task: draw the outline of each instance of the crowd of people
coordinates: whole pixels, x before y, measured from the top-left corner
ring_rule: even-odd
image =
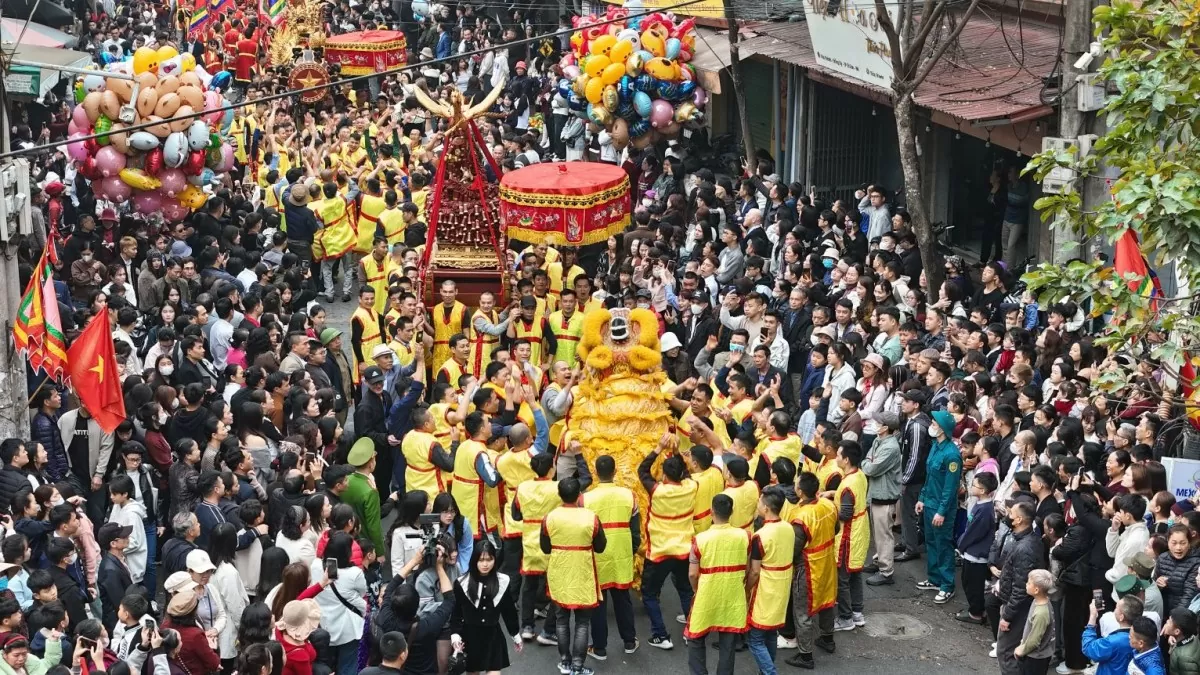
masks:
[[[1164,465],[1187,422],[1169,399],[1178,384],[1147,356],[1133,385],[1113,395],[1092,384],[1118,361],[1092,340],[1103,325],[1069,300],[1039,306],[1000,261],[976,267],[951,255],[932,289],[906,213],[876,184],[839,199],[781,179],[768,157],[739,177],[702,167],[688,139],[623,152],[572,116],[557,91],[556,54],[567,37],[505,46],[536,31],[523,13],[435,5],[426,18],[399,2],[335,6],[329,32],[384,23],[407,31],[415,69],[339,89],[319,107],[255,102],[286,85],[266,76],[248,85],[228,132],[237,145],[237,168],[196,213],[175,224],[97,199],[63,154],[37,154],[36,144],[65,137],[70,104],[47,100],[15,110],[14,144],[37,157],[34,232],[21,251],[30,266],[44,246],[58,247],[54,286],[68,339],[101,312],[110,318],[129,418],[108,434],[70,392],[30,372],[31,439],[0,442],[0,657],[2,672],[57,675],[79,665],[111,673],[412,674],[503,671],[527,642],[557,646],[562,675],[588,675],[609,657],[609,606],[623,653],[686,646],[691,673],[705,674],[712,641],[720,674],[746,649],[760,674],[774,675],[779,649],[790,667],[815,669],[818,651],[835,652],[835,635],[868,625],[863,586],[895,585],[900,564],[925,570],[918,585],[939,606],[965,597],[956,619],[991,631],[1001,673],[1200,673],[1200,516],[1170,492]],[[428,201],[446,127],[412,98],[416,86],[438,99],[456,90],[473,100],[503,79],[506,93],[479,126],[502,172],[550,159],[619,162],[631,176],[631,227],[591,250],[511,243],[501,293],[485,292],[468,307],[452,280],[421,296],[420,269]],[[618,485],[613,457],[592,460],[564,430],[583,371],[577,351],[586,313],[620,307],[653,313],[675,424],[637,469],[638,485]],[[105,8],[85,21],[81,43],[103,64],[147,43],[173,44],[220,68],[222,38],[174,42],[169,18],[139,2]],[[660,596],[669,577],[683,613],[664,617]],[[329,320],[337,303],[354,303],[348,327]],[[637,634],[634,594],[649,619],[650,635]],[[234,38],[258,19],[228,19]]]

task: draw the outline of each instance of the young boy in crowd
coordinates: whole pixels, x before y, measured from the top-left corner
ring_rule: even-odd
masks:
[[[1023,675],[1045,675],[1054,652],[1055,638],[1054,612],[1051,607],[1049,596],[1054,586],[1053,578],[1048,570],[1036,569],[1029,573],[1026,582],[1026,592],[1032,599],[1032,604],[1025,623],[1022,642],[1015,648],[1015,654],[1020,660]]]

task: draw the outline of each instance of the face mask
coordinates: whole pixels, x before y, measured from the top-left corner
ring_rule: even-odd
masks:
[[[63,504],[65,500],[59,495],[51,500],[52,506],[57,506]]]
[[[730,344],[730,352],[745,352],[745,346],[740,344]]]
[[[166,366],[162,366],[159,370],[161,374],[165,377],[170,377],[173,373],[174,369],[172,365],[167,365]]]
[[[80,258],[85,262],[90,262],[92,259],[92,254],[84,254]]]
[[[823,259],[822,262],[824,268],[828,270],[828,269],[832,269],[834,265],[834,261],[830,259]]]
[[[881,249],[885,251],[891,251],[895,248],[895,244],[891,241],[881,242]]]
[[[702,314],[703,310],[704,310],[704,306],[700,304],[692,303],[690,306],[693,314],[698,315]]]
[[[72,554],[67,557],[65,561],[68,565],[74,565],[77,560],[77,554]]]
[[[935,439],[939,438],[940,427],[935,424],[928,427],[928,432],[931,437]]]
[[[642,309],[648,309],[650,308],[650,304],[648,303],[638,303],[637,306]]]

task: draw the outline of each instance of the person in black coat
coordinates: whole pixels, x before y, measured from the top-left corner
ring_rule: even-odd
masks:
[[[508,645],[511,641],[519,652],[521,644],[519,619],[514,596],[514,589],[507,575],[498,572],[496,546],[484,538],[473,550],[468,573],[459,577],[454,584],[454,611],[452,619],[452,630],[462,635],[465,646],[466,668],[468,672],[500,671],[510,666]],[[502,618],[508,634],[499,625]]]
[[[83,589],[82,583],[83,575],[74,543],[69,538],[55,537],[47,544],[46,555],[50,565],[47,570],[54,582],[59,600],[67,610],[69,620],[67,632],[72,634],[79,623],[88,619],[86,605],[90,600]],[[73,567],[76,570],[74,574],[70,571]]]
[[[679,337],[689,358],[689,362],[693,361],[705,345],[709,336],[717,334],[720,327],[718,320],[713,316],[708,292],[702,289],[697,289],[683,299],[688,300],[688,304],[680,313],[680,326]]]
[[[394,448],[391,442],[395,437],[389,434],[387,428],[387,415],[392,403],[392,394],[384,389],[384,374],[378,366],[370,366],[364,372],[363,379],[368,385],[354,411],[354,430],[359,437],[369,437],[374,444],[377,460],[374,476],[378,487],[383,494],[387,494],[386,488],[392,481],[395,456],[399,451],[398,438]],[[403,485],[394,486],[403,493]]]
[[[1087,622],[1088,604],[1092,599],[1092,580],[1091,557],[1095,542],[1092,532],[1079,522],[1076,514],[1075,524],[1068,526],[1059,543],[1049,551],[1053,565],[1059,569],[1058,582],[1063,594],[1062,615],[1063,624],[1062,631],[1064,660],[1068,668],[1082,671],[1090,662],[1082,653],[1082,633]],[[1092,496],[1069,492],[1068,499],[1073,511],[1078,514],[1084,501],[1094,508],[1096,502]]]
[[[165,579],[175,572],[187,570],[186,558],[189,553],[198,547],[193,543],[200,536],[200,522],[192,512],[183,512],[176,515],[172,520],[173,538],[167,541],[163,548],[162,555],[163,575]]]
[[[118,607],[127,590],[133,585],[130,572],[124,558],[124,551],[132,534],[132,527],[124,526],[114,522],[109,522],[102,525],[97,533],[97,541],[103,552],[97,575],[97,583],[103,611],[102,622],[111,635],[118,620]]]
[[[996,650],[1002,673],[1016,673],[1019,667],[1014,651],[1022,639],[1022,632],[1032,601],[1025,588],[1027,577],[1032,570],[1042,568],[1045,560],[1045,549],[1041,537],[1034,530],[1035,508],[1026,502],[1018,502],[1009,509],[1008,513],[1012,527],[1011,540],[1006,547],[1006,559],[1001,569],[998,587],[998,596],[1001,603],[999,629]]]
[[[9,438],[0,443],[0,462],[4,463],[0,471],[0,507],[5,506],[11,507],[14,498],[21,489],[31,487],[25,468],[30,463],[30,457],[24,441],[16,438]],[[21,515],[18,511],[15,515],[18,519]]]

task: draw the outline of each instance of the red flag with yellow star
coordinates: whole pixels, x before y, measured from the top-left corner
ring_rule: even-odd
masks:
[[[126,414],[107,310],[101,312],[93,318],[67,351],[70,382],[82,404],[96,421],[104,432],[113,433],[118,425],[126,418]]]

